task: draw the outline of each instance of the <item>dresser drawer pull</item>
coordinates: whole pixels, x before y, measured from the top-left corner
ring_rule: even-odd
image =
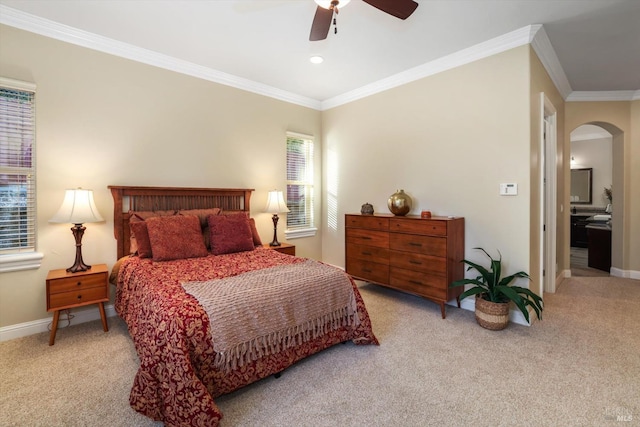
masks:
[[[413,280],[409,280],[410,283],[418,285],[423,285],[423,283],[419,281]]]
[[[82,282],[80,281],[78,281],[77,284],[77,286],[81,286]]]
[[[364,240],[370,240],[373,239],[369,236],[362,236],[361,239]]]
[[[363,250],[362,255],[372,255],[372,253],[368,251],[364,251]]]
[[[409,242],[409,245],[412,246],[417,247],[421,247],[422,245],[421,243],[413,242]]]
[[[363,267],[363,271],[367,273],[372,273],[372,270],[368,269],[364,269]]]
[[[77,298],[79,300],[83,299],[82,298],[82,295],[78,295]]]
[[[409,260],[409,263],[416,265],[422,265],[422,262],[414,260]]]

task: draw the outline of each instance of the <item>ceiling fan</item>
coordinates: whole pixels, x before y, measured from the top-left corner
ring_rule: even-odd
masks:
[[[351,0],[314,0],[318,4],[311,28],[309,39],[311,41],[316,41],[326,39],[333,20],[335,26],[334,14],[338,14],[339,8],[344,6]],[[409,17],[415,10],[419,4],[412,0],[363,0],[363,1],[380,10],[403,20]]]

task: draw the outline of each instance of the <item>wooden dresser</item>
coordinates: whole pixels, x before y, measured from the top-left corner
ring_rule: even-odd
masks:
[[[442,317],[445,318],[445,303],[455,298],[460,308],[459,296],[463,291],[463,287],[448,288],[451,282],[464,278],[464,266],[462,262],[464,255],[464,218],[434,217],[430,219],[423,219],[418,216],[369,215],[347,214],[345,218],[346,260],[346,271],[353,277],[424,297],[440,304]]]

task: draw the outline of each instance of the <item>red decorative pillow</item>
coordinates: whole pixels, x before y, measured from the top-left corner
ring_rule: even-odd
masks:
[[[211,235],[211,252],[216,255],[253,250],[254,244],[249,219],[244,211],[236,214],[224,215],[210,215],[208,219]]]
[[[152,253],[152,257],[154,261],[161,261],[199,257],[203,257],[208,255],[201,231],[199,219],[195,216],[187,216],[175,215],[177,216],[157,217],[153,217],[145,220],[147,226]]]
[[[141,258],[148,258],[152,257],[151,243],[150,243],[147,225],[145,221],[136,221],[134,222],[130,222],[130,225],[132,240],[135,239],[136,243],[136,247],[131,249],[131,253],[136,253]]]
[[[254,218],[250,218],[249,221],[252,234],[252,238],[253,240],[254,246],[262,246],[262,242],[257,230]]]
[[[178,211],[177,215],[193,215],[198,217],[199,219],[202,232],[207,249],[210,249],[210,231],[207,219],[209,215],[216,215],[220,214],[221,210],[220,208],[211,208],[207,209],[198,209],[182,210]]]
[[[132,223],[138,222],[142,222],[148,218],[162,216],[170,216],[176,214],[176,210],[168,210],[164,211],[129,211],[130,235],[130,254],[139,254],[139,246],[140,242],[138,242],[139,238],[135,234],[135,232],[131,226]],[[148,240],[148,235],[145,227],[142,237],[141,236],[143,248],[148,248],[149,255],[146,257],[151,257],[150,244]]]

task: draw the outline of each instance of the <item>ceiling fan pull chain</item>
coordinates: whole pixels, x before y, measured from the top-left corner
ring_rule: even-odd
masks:
[[[334,30],[334,34],[337,34],[337,22],[335,16],[333,20]]]

